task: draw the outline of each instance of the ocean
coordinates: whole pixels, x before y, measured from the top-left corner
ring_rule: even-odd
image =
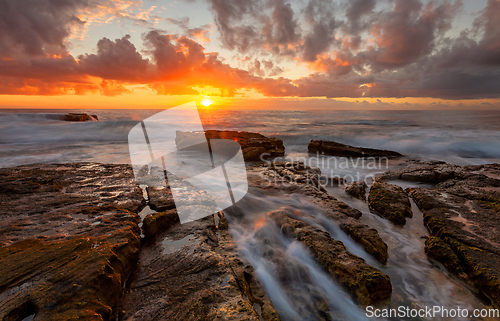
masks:
[[[460,165],[500,162],[500,111],[361,111],[339,110],[240,110],[206,109],[199,111],[205,129],[235,130],[256,132],[283,139],[288,157],[306,156],[307,146],[311,139],[325,139],[356,146],[394,150],[410,157],[431,160],[441,160]],[[163,110],[100,109],[96,110],[51,110],[5,109],[0,111],[0,168],[32,163],[77,162],[130,163],[127,141],[128,132],[137,122]],[[99,122],[67,122],[58,120],[57,113],[82,112],[99,115]]]

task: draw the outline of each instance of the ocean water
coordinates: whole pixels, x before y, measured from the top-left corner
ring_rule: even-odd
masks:
[[[500,111],[365,111],[297,110],[216,110],[207,109],[199,111],[205,129],[221,129],[251,131],[280,138],[284,141],[287,155],[293,157],[304,156],[307,152],[307,145],[311,139],[326,139],[357,146],[394,150],[411,157],[440,160],[458,164],[480,164],[500,161]],[[109,163],[129,163],[127,136],[130,129],[140,121],[162,110],[7,110],[0,110],[0,167],[7,167],[30,163],[67,162],[90,161]],[[99,122],[66,122],[58,120],[56,114],[69,112],[85,112],[98,115]]]

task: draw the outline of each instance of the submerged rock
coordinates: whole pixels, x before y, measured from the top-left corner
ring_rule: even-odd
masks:
[[[392,151],[367,148],[360,147],[356,147],[335,142],[331,141],[321,140],[311,140],[308,146],[309,153],[316,153],[333,156],[346,157],[399,157],[404,156],[399,153]]]
[[[402,225],[406,224],[406,217],[412,217],[411,204],[407,194],[406,194],[402,188],[396,185],[375,181],[371,186],[368,199],[368,203],[371,210],[377,214],[389,220],[395,224]]]
[[[236,141],[240,144],[243,153],[244,161],[260,161],[262,156],[263,159],[285,156],[285,148],[283,144],[283,141],[277,138],[269,138],[261,134],[257,133],[238,131],[205,130],[206,139],[228,139]],[[193,138],[198,138],[199,133],[195,132],[185,132],[177,131],[176,144],[179,145],[186,144],[186,142]]]

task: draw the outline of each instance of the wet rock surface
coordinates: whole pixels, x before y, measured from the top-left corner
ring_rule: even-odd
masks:
[[[265,320],[279,320],[278,315],[255,279],[251,267],[228,262],[240,262],[232,248],[232,241],[226,231],[219,231],[215,226],[213,216],[181,226],[175,209],[146,215],[143,222],[138,214],[146,204],[142,190],[135,181],[131,168],[126,165],[108,165],[88,163],[73,164],[31,165],[0,169],[0,227],[0,320],[18,320],[35,315],[35,320],[74,319],[102,320],[127,319],[144,320],[162,319],[213,320],[218,318],[228,320],[259,320],[259,316]],[[181,199],[181,206],[207,206],[195,202],[191,196]],[[148,195],[153,203],[163,191],[158,190]]]
[[[143,246],[138,264],[138,269],[131,282],[122,304],[122,320],[259,320],[259,313],[263,320],[279,320],[279,316],[264,293],[256,282],[250,267],[245,270],[237,256],[227,231],[216,229],[214,217],[210,216],[199,220],[181,225],[177,223],[165,229],[158,231],[154,238]]]
[[[268,214],[286,234],[295,238],[306,246],[320,265],[324,267],[333,278],[348,289],[355,298],[358,303],[364,306],[376,303],[386,299],[390,296],[392,289],[389,277],[377,269],[369,265],[362,259],[348,252],[342,242],[334,239],[326,232],[311,226],[301,220],[296,219],[291,211],[276,211]]]
[[[345,192],[349,195],[353,197],[357,198],[361,200],[366,201],[366,197],[367,185],[364,181],[355,181],[348,184],[345,188]]]
[[[263,165],[254,166],[248,169],[250,182],[255,185],[259,185],[268,193],[272,193],[269,189],[278,189],[287,193],[296,193],[306,195],[311,197],[311,202],[321,207],[326,215],[333,219],[343,231],[358,243],[363,246],[365,250],[379,261],[385,264],[388,258],[387,245],[380,237],[377,231],[362,223],[358,220],[362,214],[359,210],[353,208],[329,195],[320,184],[321,169],[308,167],[301,163],[292,163],[276,162],[270,167]],[[265,177],[265,182],[261,182],[262,177]]]
[[[311,140],[308,146],[309,153],[316,153],[333,156],[346,157],[399,157],[404,156],[394,151],[374,149],[370,148],[356,147],[335,142],[331,141],[321,140]]]
[[[382,182],[375,181],[371,186],[368,198],[368,203],[371,210],[375,213],[389,220],[395,224],[402,225],[406,224],[406,217],[412,217],[411,204],[407,194],[406,194],[402,188],[396,185]]]
[[[243,153],[244,161],[261,161],[261,156],[265,159],[272,157],[277,157],[284,156],[285,150],[282,140],[275,138],[270,138],[258,133],[235,131],[208,130],[204,132],[207,139],[228,139],[236,141],[240,144]],[[198,133],[181,132],[177,132],[176,142],[178,145],[183,143],[183,141],[191,139],[192,135],[196,135]]]
[[[424,222],[432,235],[426,242],[426,252],[430,258],[434,259],[443,264],[449,271],[468,283],[473,285],[481,292],[491,299],[494,305],[500,306],[500,222],[500,165],[496,164],[473,166],[462,166],[451,165],[440,162],[411,162],[409,167],[388,173],[382,177],[391,179],[397,177],[416,181],[437,183],[433,188],[412,188],[406,189],[424,215]]]
[[[284,163],[274,162],[272,167],[267,167],[263,165],[254,167],[253,171],[257,172],[269,177],[268,181],[278,183],[280,189],[289,193],[299,193],[313,197],[312,202],[325,210],[325,214],[337,222],[341,230],[343,231],[363,247],[368,253],[372,255],[379,261],[385,264],[388,258],[387,245],[380,237],[377,231],[367,225],[362,223],[358,220],[362,214],[359,210],[355,209],[331,196],[326,191],[321,185],[321,169],[308,167],[301,163]]]
[[[2,227],[0,233],[0,320],[20,320],[34,314],[37,320],[70,319],[108,320],[115,317],[124,284],[134,267],[140,248],[139,227],[139,217],[135,212],[143,206],[144,200],[140,188],[135,184],[132,173],[127,165],[76,164],[32,165],[0,169],[2,180],[0,188],[0,219]]]
[[[149,204],[151,208],[156,211],[166,211],[170,210],[175,209],[175,202],[173,198],[171,190],[166,186],[148,186],[146,189],[149,200]]]

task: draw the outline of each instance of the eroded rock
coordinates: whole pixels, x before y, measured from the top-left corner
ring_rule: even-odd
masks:
[[[426,251],[430,257],[440,262],[449,270],[465,281],[473,284],[480,291],[491,299],[494,305],[500,305],[500,262],[500,175],[500,165],[496,164],[464,167],[439,163],[423,163],[421,168],[417,165],[412,165],[411,173],[418,173],[431,172],[440,173],[447,172],[448,179],[438,179],[433,182],[439,182],[433,189],[423,188],[411,188],[407,190],[424,214],[424,221],[433,236],[426,241]],[[417,179],[422,180],[420,173]]]
[[[395,224],[402,225],[406,224],[406,217],[412,217],[411,204],[407,195],[402,188],[396,185],[375,181],[371,186],[368,199],[368,203],[371,210],[377,214],[389,220]]]
[[[389,277],[377,269],[369,265],[362,259],[348,252],[340,241],[335,240],[327,233],[315,227],[310,226],[302,221],[295,219],[291,213],[286,211],[276,211],[268,214],[281,228],[286,230],[286,233],[293,236],[307,247],[318,262],[322,266],[337,280],[349,290],[353,295],[358,303],[365,306],[379,302],[388,298],[392,292],[392,288]]]
[[[259,186],[267,191],[270,189],[277,189],[289,193],[298,193],[312,197],[310,201],[324,209],[326,215],[332,218],[344,232],[365,248],[367,252],[375,257],[376,259],[385,264],[388,258],[387,245],[380,237],[377,231],[362,223],[358,220],[362,214],[359,210],[353,208],[329,195],[321,185],[321,170],[318,168],[311,168],[299,162],[292,163],[276,162],[271,166],[259,165],[248,168],[249,180],[253,184]],[[264,182],[261,181],[265,178]]]
[[[117,309],[125,281],[134,268],[140,248],[139,227],[140,218],[135,212],[145,205],[141,189],[135,184],[131,169],[124,165],[107,165],[85,163],[77,164],[27,165],[14,168],[0,169],[3,184],[0,188],[0,219],[2,228],[0,232],[0,265],[2,269],[0,276],[0,320],[20,320],[35,313],[37,320],[74,319],[108,320],[116,317]]]

